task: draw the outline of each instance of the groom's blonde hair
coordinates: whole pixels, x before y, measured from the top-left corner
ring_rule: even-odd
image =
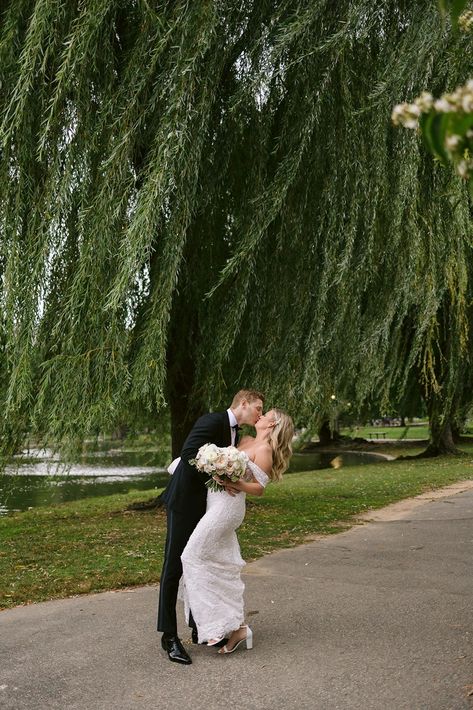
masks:
[[[235,394],[231,404],[231,409],[237,408],[241,402],[241,401],[246,400],[250,403],[258,399],[260,399],[264,404],[264,395],[260,392],[256,390],[250,389],[242,389]]]

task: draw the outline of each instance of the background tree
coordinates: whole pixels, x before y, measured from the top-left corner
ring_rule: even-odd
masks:
[[[232,391],[244,384],[257,386],[312,425],[332,394],[353,391],[358,405],[374,396],[387,402],[394,390],[399,399],[413,368],[420,368],[428,388],[438,385],[438,319],[448,303],[448,323],[458,337],[443,368],[442,399],[453,402],[456,364],[468,361],[470,216],[467,191],[448,172],[432,164],[415,137],[393,129],[388,119],[397,97],[418,94],[427,83],[440,92],[465,80],[472,68],[462,35],[453,37],[440,23],[430,0],[416,2],[357,0],[198,2],[7,0],[0,25],[0,151],[0,210],[2,302],[0,390],[2,449],[11,452],[26,429],[61,447],[79,445],[92,429],[110,429],[126,410],[130,415],[144,407],[157,413],[167,399],[172,415],[173,447],[176,451],[192,419],[204,409],[226,403]]]

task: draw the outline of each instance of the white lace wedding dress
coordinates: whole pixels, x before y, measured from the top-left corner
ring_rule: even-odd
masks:
[[[234,497],[224,492],[208,491],[206,513],[201,519],[190,537],[181,557],[183,568],[181,584],[181,597],[184,601],[186,620],[190,609],[198,630],[199,643],[213,639],[218,639],[228,635],[244,623],[244,584],[241,578],[241,571],[245,564],[241,556],[236,530],[241,524],[245,515],[245,493],[241,492]],[[245,480],[255,480],[264,487],[270,479],[254,462],[248,461]]]

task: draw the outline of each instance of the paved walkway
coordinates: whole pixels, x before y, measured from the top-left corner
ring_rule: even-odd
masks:
[[[460,493],[391,507],[373,515],[374,520],[340,534],[266,556],[246,567],[247,606],[255,637],[255,649],[221,657],[205,647],[191,647],[193,666],[183,667],[169,662],[161,650],[154,626],[157,587],[91,595],[13,609],[0,613],[0,707],[4,710],[127,710],[159,708],[170,710],[258,709],[271,710],[460,710],[473,707],[472,619],[473,611],[473,488]]]

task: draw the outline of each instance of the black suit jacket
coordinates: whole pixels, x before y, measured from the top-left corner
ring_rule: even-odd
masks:
[[[212,443],[218,446],[229,446],[231,442],[231,429],[227,411],[205,414],[197,420],[183,445],[181,453],[181,460],[172,477],[163,495],[163,499],[168,509],[188,514],[197,520],[204,515],[206,509],[207,489],[205,483],[209,478],[208,474],[198,471],[196,467],[188,463],[190,459],[195,458],[199,448],[206,443]]]

